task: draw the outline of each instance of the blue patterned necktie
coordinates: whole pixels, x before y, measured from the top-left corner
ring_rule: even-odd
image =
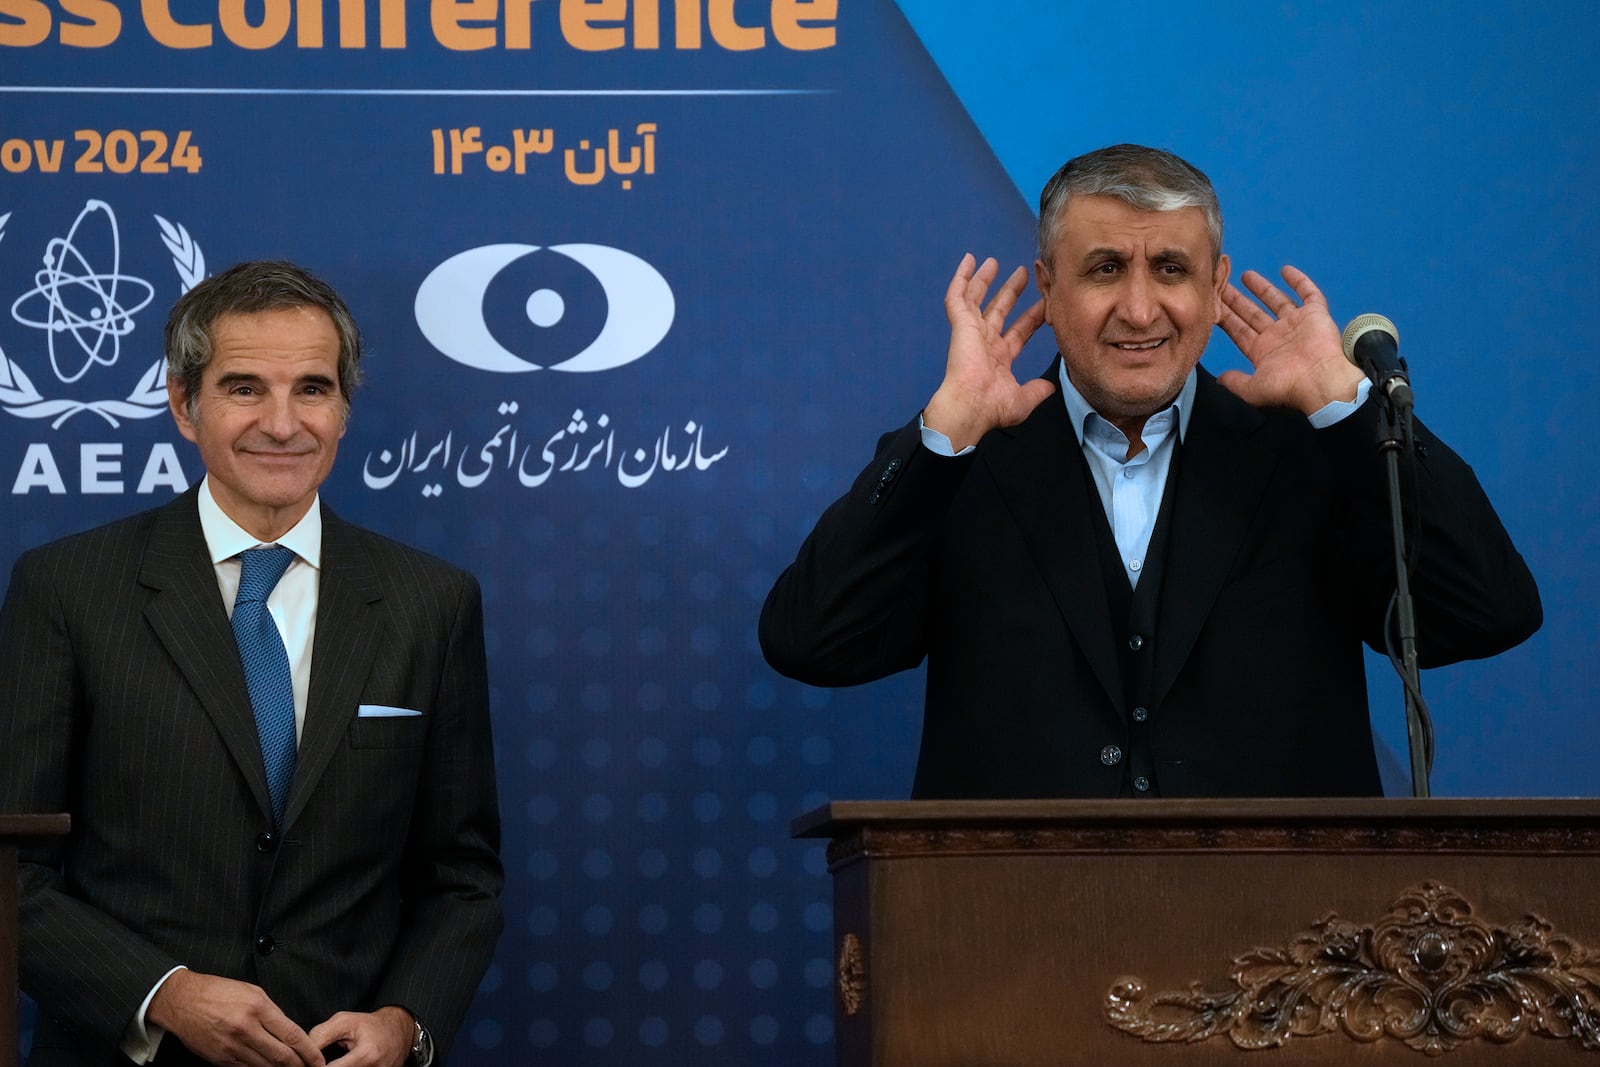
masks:
[[[267,608],[267,598],[295,557],[293,550],[276,545],[240,553],[242,572],[231,621],[242,662],[263,755],[275,825],[281,829],[296,759],[295,708],[290,666],[282,638]]]

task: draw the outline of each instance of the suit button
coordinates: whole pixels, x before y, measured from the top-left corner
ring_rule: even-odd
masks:
[[[1135,634],[1129,637],[1128,646],[1131,650],[1136,652],[1140,650],[1144,643],[1143,635]]]
[[[1131,716],[1135,722],[1144,723],[1148,718],[1149,714],[1148,709],[1142,706],[1138,706],[1132,709]]]
[[[1136,791],[1143,792],[1149,791],[1150,783],[1147,777],[1143,776],[1136,776],[1133,780],[1133,785]]]
[[[270,955],[275,950],[275,941],[271,936],[263,934],[256,939],[255,946],[258,953],[264,956]]]
[[[262,853],[271,853],[277,848],[278,842],[276,836],[270,831],[259,834],[256,839],[255,844],[258,851]]]
[[[1100,759],[1103,764],[1107,766],[1114,766],[1121,761],[1123,753],[1119,746],[1113,745],[1107,745],[1102,750],[1100,754]]]

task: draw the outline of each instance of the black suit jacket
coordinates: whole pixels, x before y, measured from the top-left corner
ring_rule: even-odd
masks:
[[[1250,408],[1201,370],[1181,457],[1167,490],[1172,499],[1156,629],[1146,717],[1136,721],[1124,685],[1093,522],[1103,511],[1060,396],[1049,398],[1016,428],[993,431],[966,457],[942,458],[922,447],[916,420],[884,438],[873,462],[825,514],[769,595],[761,617],[761,645],[774,668],[811,685],[851,685],[928,662],[925,716],[914,794],[927,797],[1117,796],[1127,762],[1107,763],[1102,754],[1145,746],[1162,795],[1336,795],[1381,793],[1368,719],[1362,641],[1382,649],[1385,607],[1395,582],[1374,402],[1327,430],[1315,431],[1298,412]],[[1413,578],[1423,667],[1494,654],[1532,634],[1542,619],[1535,583],[1466,464],[1419,428],[1420,559]]]
[[[257,983],[305,1029],[337,1012],[403,1004],[448,1048],[501,930],[499,839],[479,587],[469,574],[323,513],[323,558],[307,711],[284,828],[274,835],[262,758],[240,661],[208,556],[193,489],[167,506],[31,551],[18,559],[0,618],[0,811],[68,811],[74,824],[66,842],[30,849],[21,856],[20,970],[23,989],[40,1004],[32,1064],[128,1062],[115,1049],[127,1023],[156,981],[175,964]],[[357,717],[360,704],[420,710],[415,717]],[[184,1052],[168,1035],[161,1058]]]

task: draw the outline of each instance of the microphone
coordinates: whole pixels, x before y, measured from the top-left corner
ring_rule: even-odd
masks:
[[[1342,334],[1342,346],[1347,359],[1362,370],[1385,395],[1397,410],[1408,410],[1414,405],[1406,365],[1398,350],[1398,332],[1392,322],[1382,315],[1369,313],[1360,315],[1351,321]]]

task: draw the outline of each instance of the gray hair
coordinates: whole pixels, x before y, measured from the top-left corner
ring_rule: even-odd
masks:
[[[339,386],[348,412],[351,394],[360,383],[361,340],[357,325],[342,298],[331,286],[297,265],[284,261],[263,260],[242,262],[200,282],[180,298],[169,313],[164,336],[168,381],[178,383],[185,395],[190,418],[195,418],[202,376],[213,355],[213,327],[218,319],[231,314],[249,314],[302,307],[320,308],[330,316],[339,338],[338,371]]]
[[[1051,267],[1051,253],[1058,235],[1060,217],[1072,196],[1112,196],[1141,211],[1171,211],[1194,206],[1202,209],[1213,248],[1213,261],[1221,255],[1223,230],[1221,209],[1210,180],[1197,168],[1168,151],[1138,145],[1122,144],[1096,150],[1068,161],[1049,180],[1040,195],[1038,230],[1039,259]]]

